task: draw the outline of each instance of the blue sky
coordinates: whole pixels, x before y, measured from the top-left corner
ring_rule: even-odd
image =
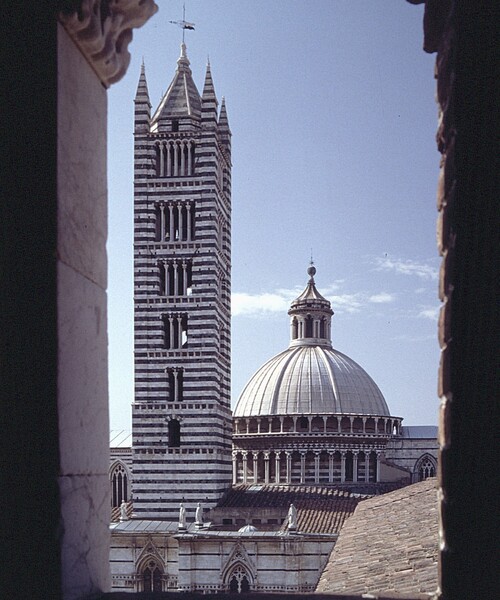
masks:
[[[437,338],[437,282],[439,263],[436,247],[436,192],[439,158],[435,143],[437,112],[435,101],[434,56],[422,52],[422,8],[400,0],[314,0],[260,1],[190,0],[185,18],[196,23],[196,31],[186,33],[187,51],[196,84],[201,92],[208,55],[219,103],[225,95],[233,138],[232,373],[233,403],[250,377],[267,359],[287,347],[289,341],[288,310],[290,301],[305,287],[311,248],[317,270],[316,281],[319,291],[333,303],[332,339],[334,347],[354,359],[372,376],[384,394],[393,415],[404,417],[404,424],[436,424],[438,400],[436,394],[439,353]],[[133,100],[143,57],[153,111],[174,75],[182,32],[168,21],[182,19],[182,1],[158,1],[160,10],[143,28],[136,30],[130,48],[133,57],[126,77],[109,91],[109,338],[111,428],[130,429],[133,384]]]

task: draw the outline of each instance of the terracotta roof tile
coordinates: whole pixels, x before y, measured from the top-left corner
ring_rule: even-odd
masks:
[[[297,527],[298,531],[310,533],[338,533],[346,518],[352,514],[360,501],[371,496],[364,494],[354,493],[348,490],[315,486],[246,485],[240,485],[234,487],[219,504],[219,508],[223,507],[288,508],[292,502],[297,509]],[[286,530],[286,522],[281,528]]]
[[[365,593],[380,594],[396,593],[401,594],[433,594],[437,588],[438,526],[438,512],[436,490],[436,480],[433,478],[384,495],[371,498],[359,503],[353,515],[347,519],[317,588],[317,592],[328,593],[361,594]]]

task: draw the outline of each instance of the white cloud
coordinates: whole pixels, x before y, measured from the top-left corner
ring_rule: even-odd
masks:
[[[272,293],[251,294],[242,292],[232,293],[232,316],[264,316],[276,313],[286,313],[290,307],[291,302],[301,294],[304,289],[299,287],[292,289],[279,289]],[[320,293],[330,301],[335,312],[340,313],[344,312],[349,313],[354,313],[359,312],[365,303],[363,295],[359,293],[349,294],[332,295],[331,290],[339,288],[335,283],[322,289]]]
[[[439,320],[438,319],[440,307],[436,305],[436,307],[423,308],[417,315],[418,318],[422,318],[429,319],[435,321]]]
[[[384,292],[380,292],[382,293],[375,294],[369,297],[368,301],[372,303],[389,303],[394,301],[395,300],[395,296],[391,294]]]
[[[391,271],[399,274],[416,276],[422,279],[428,279],[437,280],[438,276],[438,269],[428,264],[420,263],[410,260],[383,258],[378,257],[375,259],[376,265],[376,270],[385,271]]]
[[[422,335],[417,335],[403,334],[395,336],[392,339],[396,341],[417,342],[427,342],[433,340],[437,343],[437,332],[432,334]]]
[[[232,293],[232,309],[231,311],[233,316],[244,315],[260,315],[268,313],[282,312],[286,313],[289,307],[289,303],[286,298],[278,293],[271,294],[271,293],[256,294],[240,293]]]

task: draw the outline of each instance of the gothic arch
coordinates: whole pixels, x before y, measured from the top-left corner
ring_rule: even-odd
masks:
[[[159,591],[163,591],[163,580],[165,573],[165,564],[158,551],[151,539],[150,539],[142,551],[136,563],[136,592],[149,591],[154,592]]]
[[[253,589],[254,585],[253,579],[248,569],[243,564],[238,562],[232,568],[229,572],[224,583],[226,590],[231,593],[248,593]]]
[[[130,489],[131,479],[129,470],[127,466],[123,461],[118,459],[111,464],[109,470],[109,476],[111,491],[111,504],[112,508],[119,507],[123,501],[128,501],[130,497]]]
[[[426,453],[419,458],[416,463],[413,473],[413,482],[423,481],[429,477],[435,477],[437,474],[437,462],[435,458],[430,454]]]
[[[243,545],[238,542],[233,548],[223,569],[222,568],[221,576],[223,587],[226,591],[231,591],[235,593],[244,593],[255,588],[256,576],[256,569],[252,560],[248,555]]]

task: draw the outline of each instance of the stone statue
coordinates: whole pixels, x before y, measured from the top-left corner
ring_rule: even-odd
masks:
[[[289,531],[290,529],[295,530],[297,526],[297,511],[296,507],[292,504],[291,503],[289,508],[288,515],[288,527]]]
[[[198,503],[197,506],[195,514],[195,524],[199,526],[203,525],[203,511],[200,503]]]
[[[127,509],[127,503],[123,500],[120,506],[120,520],[121,522],[126,521],[128,520]]]
[[[179,521],[178,528],[181,529],[185,529],[186,527],[186,511],[184,507],[183,503],[180,504],[179,515]]]

